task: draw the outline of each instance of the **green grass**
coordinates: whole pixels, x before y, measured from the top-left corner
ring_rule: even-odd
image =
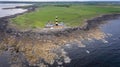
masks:
[[[69,7],[64,7],[50,6],[46,6],[38,8],[36,11],[29,13],[27,13],[23,15],[21,15],[15,18],[11,19],[11,22],[17,26],[17,27],[22,28],[43,28],[48,21],[55,21],[55,16],[58,16],[59,17],[59,21],[63,21],[67,26],[71,26],[71,27],[75,26],[79,26],[83,24],[85,19],[87,19],[98,16],[98,15],[105,14],[116,13],[120,13],[120,8],[117,6],[99,6],[95,5],[97,6],[93,5],[73,5]]]

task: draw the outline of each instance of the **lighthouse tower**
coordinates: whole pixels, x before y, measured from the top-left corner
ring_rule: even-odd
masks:
[[[55,21],[55,25],[58,26],[58,16],[56,16]]]

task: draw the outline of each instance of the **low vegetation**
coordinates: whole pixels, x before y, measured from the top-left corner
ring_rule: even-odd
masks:
[[[52,21],[53,22],[55,21],[55,17],[58,16],[58,20],[64,22],[65,25],[72,27],[77,26],[81,26],[87,18],[88,19],[95,17],[99,15],[106,14],[116,13],[120,13],[120,9],[119,6],[107,5],[106,6],[102,5],[80,5],[76,4],[76,5],[52,5],[39,7],[36,11],[29,13],[27,13],[23,15],[21,15],[15,18],[11,19],[11,21],[16,27],[25,29],[28,28],[44,28],[48,21]]]

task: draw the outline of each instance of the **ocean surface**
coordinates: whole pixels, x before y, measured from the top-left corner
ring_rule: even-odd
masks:
[[[99,26],[100,30],[106,34],[109,34],[109,36],[104,39],[107,41],[99,41],[97,40],[93,42],[86,43],[86,47],[83,48],[74,46],[74,45],[73,43],[72,48],[66,48],[66,52],[67,51],[69,55],[72,60],[70,64],[66,64],[65,67],[120,67],[120,18],[112,20],[106,21],[106,23]]]
[[[106,34],[109,34],[109,36],[105,38],[106,41],[105,42],[97,40],[96,40],[92,42],[85,43],[86,47],[78,47],[77,44],[71,44],[67,46],[64,47],[64,50],[69,54],[67,54],[71,60],[71,62],[67,64],[62,65],[65,67],[120,67],[120,18],[117,19],[115,19],[107,21],[106,22],[105,24],[101,24],[99,27],[100,30]],[[25,4],[0,4],[0,17],[2,17],[12,15],[18,13],[20,13],[26,11],[24,8],[24,10],[22,9],[12,9],[4,10],[1,8],[8,7],[14,7],[20,5],[27,5]],[[0,55],[0,67],[10,67],[10,63],[8,61],[9,57],[10,59],[9,53],[7,53],[5,52],[4,54]]]
[[[18,6],[31,5],[29,4],[14,4],[10,3],[12,4],[0,4],[0,17],[2,17],[12,15],[19,13],[21,13],[27,11],[27,9],[1,9],[4,8],[9,8]]]

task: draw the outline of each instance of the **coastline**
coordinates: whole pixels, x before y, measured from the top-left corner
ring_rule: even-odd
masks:
[[[81,27],[67,28],[59,30],[51,31],[47,31],[35,32],[31,30],[23,31],[17,30],[14,28],[9,28],[8,25],[10,23],[9,20],[11,18],[13,18],[17,16],[28,12],[23,12],[25,13],[22,13],[14,15],[1,18],[0,19],[0,35],[1,33],[0,38],[1,46],[5,48],[3,49],[6,50],[12,49],[13,52],[19,53],[19,52],[23,54],[26,59],[25,59],[28,63],[29,66],[33,66],[35,64],[37,65],[38,58],[40,58],[44,59],[45,62],[42,63],[46,64],[44,63],[52,64],[56,62],[57,61],[50,61],[53,60],[58,59],[57,56],[58,56],[56,50],[54,49],[60,49],[62,45],[63,46],[67,44],[74,43],[80,44],[79,45],[79,47],[85,47],[85,46],[82,42],[82,40],[89,40],[93,38],[100,39],[104,38],[105,36],[103,32],[99,31],[96,27],[105,22],[100,22],[103,21],[104,21],[117,18],[120,16],[120,14],[108,14],[100,16],[87,20],[86,19],[85,25],[84,25]],[[93,30],[92,29],[96,28],[97,29]],[[54,52],[50,52],[53,50],[54,50]],[[65,53],[64,55],[67,56]],[[91,30],[92,30],[93,31],[88,31]],[[99,33],[98,34],[98,35],[95,34]],[[58,55],[61,56],[63,56],[62,55]],[[27,11],[30,12],[32,11]]]
[[[0,23],[1,27],[0,25],[0,31],[4,32],[8,34],[17,35],[15,36],[19,35],[17,36],[24,34],[31,35],[36,34],[40,34],[40,36],[43,35],[60,36],[64,36],[65,34],[65,36],[71,34],[69,33],[73,33],[75,31],[81,31],[79,30],[84,31],[85,31],[95,27],[99,25],[99,23],[100,25],[102,21],[104,21],[117,18],[120,16],[120,13],[114,14],[107,14],[92,18],[93,19],[88,19],[85,21],[83,26],[79,27],[80,26],[67,28],[56,30],[50,30],[46,31],[42,30],[44,31],[41,30],[38,32],[32,30],[28,30],[24,31],[18,30],[17,29],[13,27],[9,27],[9,23],[10,23],[9,19],[13,18],[20,15],[30,12],[35,11],[37,7],[31,6],[26,9],[28,10],[22,13],[15,14],[10,16],[1,17],[0,19]],[[15,8],[17,8],[16,6]]]
[[[36,10],[37,7],[35,6],[28,6],[27,8],[23,8],[23,9],[27,9],[28,10],[22,13],[18,13],[13,15],[2,17],[0,17],[0,25],[1,23],[0,31],[6,31],[7,29],[8,24],[10,23],[9,19],[14,18],[20,15],[31,12]],[[14,7],[14,9],[17,9],[19,7]],[[15,28],[11,28],[14,29],[15,31]],[[22,7],[21,6],[21,8],[22,8]],[[9,9],[9,8],[8,7],[8,9]],[[10,9],[11,9],[11,8],[10,7]],[[13,9],[13,8],[12,7],[12,9]]]

